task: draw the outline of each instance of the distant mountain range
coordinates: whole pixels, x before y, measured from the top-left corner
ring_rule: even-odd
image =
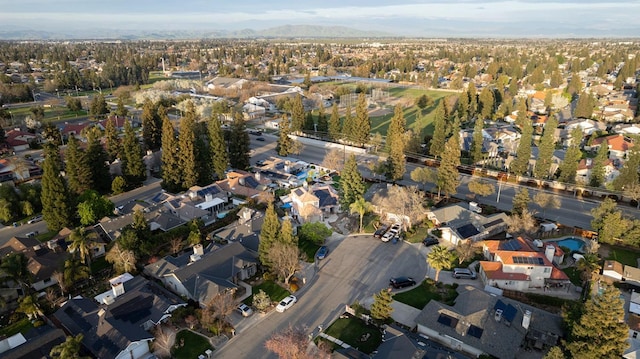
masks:
[[[233,31],[221,30],[171,30],[163,31],[141,30],[101,29],[88,30],[81,33],[69,32],[38,31],[31,29],[3,29],[0,24],[0,40],[70,40],[93,39],[128,40],[161,40],[232,38],[242,39],[257,38],[378,38],[399,36],[393,34],[375,31],[365,31],[342,26],[296,25],[287,25],[268,28],[263,30],[245,29]]]

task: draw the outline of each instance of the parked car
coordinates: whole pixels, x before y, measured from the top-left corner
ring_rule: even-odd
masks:
[[[265,141],[265,138],[263,137],[257,137],[256,140],[259,141]]]
[[[43,220],[43,216],[42,215],[38,215],[31,218],[27,223],[30,224],[36,223],[41,221]]]
[[[439,244],[439,240],[435,237],[431,236],[427,236],[423,241],[423,244],[428,247],[430,246],[437,245]]]
[[[415,285],[416,283],[414,279],[410,277],[398,277],[396,278],[391,278],[389,282],[389,285],[396,289],[400,288],[409,287]]]
[[[249,131],[249,134],[253,135],[260,136],[262,135],[262,131],[256,130],[253,130]]]
[[[235,309],[244,317],[248,317],[252,315],[253,313],[253,312],[252,308],[247,305],[243,303],[242,303]]]
[[[283,312],[288,309],[292,306],[297,302],[297,298],[292,295],[290,295],[285,298],[277,305],[276,310],[278,312]]]
[[[387,224],[382,224],[374,233],[374,237],[376,238],[380,238],[386,233],[389,228],[389,225]]]
[[[319,260],[321,260],[325,258],[327,256],[328,252],[328,247],[324,246],[321,246],[318,250],[316,254],[316,258]]]
[[[395,233],[391,232],[392,231],[387,231],[381,238],[381,239],[383,242],[387,242],[391,240],[391,239],[395,237]]]
[[[391,227],[381,238],[382,242],[387,242],[395,238],[399,238],[400,236],[401,225],[398,223],[394,223]]]
[[[34,232],[30,232],[25,235],[28,238],[32,238],[38,235],[40,233],[37,231],[32,231]]]
[[[454,268],[453,272],[452,273],[453,277],[457,279],[476,279],[477,276],[475,272],[467,268]]]

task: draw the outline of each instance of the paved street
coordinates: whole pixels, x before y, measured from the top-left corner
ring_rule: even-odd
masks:
[[[427,271],[424,255],[411,245],[404,243],[384,243],[370,236],[350,236],[340,242],[330,252],[327,258],[320,262],[318,275],[310,282],[309,288],[303,288],[298,294],[298,303],[284,313],[270,313],[251,327],[245,329],[214,354],[218,358],[276,358],[264,349],[264,343],[274,332],[281,331],[291,325],[304,328],[310,333],[320,324],[325,328],[343,312],[346,304],[350,304],[357,300],[361,301],[388,286],[389,278],[402,275],[413,276],[417,281],[425,278]]]

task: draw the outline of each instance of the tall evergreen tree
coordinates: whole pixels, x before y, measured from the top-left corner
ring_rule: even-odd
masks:
[[[326,135],[327,132],[329,127],[327,118],[324,107],[322,104],[319,107],[318,117],[317,122],[317,131],[323,135]]]
[[[298,238],[294,235],[293,231],[293,227],[291,222],[289,219],[285,219],[282,223],[281,226],[279,238],[279,242],[281,242],[290,245],[296,245],[297,247],[298,242]]]
[[[393,118],[392,119],[387,134],[387,146],[389,150],[389,155],[388,159],[390,180],[401,180],[405,173],[405,142],[406,122],[404,117],[404,113],[400,105],[396,105]]]
[[[66,163],[65,170],[67,178],[68,188],[72,194],[79,195],[92,187],[90,167],[87,158],[86,153],[81,150],[75,136],[70,136],[65,153]]]
[[[124,126],[123,151],[121,166],[121,170],[129,188],[139,187],[146,178],[146,167],[143,160],[142,151],[139,141],[131,125],[130,121],[126,120]]]
[[[161,155],[162,169],[163,187],[172,193],[181,189],[181,176],[178,155],[178,142],[175,135],[174,129],[166,113],[165,109],[162,107],[158,110],[163,119],[162,132],[162,157]]]
[[[162,135],[162,121],[158,112],[159,104],[153,102],[149,99],[146,99],[143,105],[141,117],[142,121],[142,135],[146,149],[156,150],[161,147]]]
[[[519,99],[517,105],[517,115],[515,123],[518,126],[524,131],[524,127],[526,123],[528,118],[527,111],[527,107],[526,100],[524,99]]]
[[[117,107],[115,111],[115,115],[121,117],[126,117],[129,113],[127,109],[124,104],[122,97],[118,97],[117,106]]]
[[[589,119],[592,117],[594,108],[596,101],[593,97],[591,93],[583,92],[579,95],[574,112],[574,117],[579,118],[585,118]]]
[[[100,141],[102,133],[95,127],[86,132],[87,140],[87,147],[86,154],[91,174],[92,188],[102,194],[110,192],[111,187],[111,177],[107,163],[108,158],[105,150]]]
[[[281,156],[288,156],[291,152],[293,148],[293,140],[289,137],[290,131],[290,123],[285,113],[282,118],[279,124],[279,138],[277,142],[276,148],[276,152]]]
[[[480,93],[479,97],[480,111],[480,118],[484,120],[485,119],[491,119],[493,115],[494,111],[495,103],[495,98],[493,90],[488,87],[484,87]]]
[[[260,261],[263,266],[269,267],[269,253],[271,248],[278,240],[281,226],[272,201],[270,202],[266,209],[263,223],[260,234],[259,247],[258,251]]]
[[[89,111],[89,115],[93,118],[97,118],[109,113],[108,107],[105,99],[102,94],[97,94],[99,95],[94,96],[90,104]]]
[[[444,99],[440,99],[436,108],[434,118],[434,131],[432,139],[431,138],[430,152],[431,156],[440,157],[442,154],[446,140],[447,132],[447,123],[445,103]]]
[[[394,309],[391,305],[393,301],[392,295],[389,289],[382,289],[380,292],[374,295],[374,301],[371,306],[371,315],[374,319],[383,320],[390,318],[392,313]]]
[[[530,119],[525,119],[522,129],[522,133],[518,147],[516,151],[516,158],[512,162],[510,166],[510,171],[515,174],[519,176],[526,174],[529,169],[529,163],[531,156],[532,150],[531,143],[532,139],[533,129]]]
[[[366,96],[364,92],[361,92],[358,97],[356,108],[356,117],[354,122],[355,126],[353,133],[354,133],[354,140],[358,145],[363,145],[369,142],[369,140],[371,129],[371,121],[368,112],[368,108]]]
[[[207,132],[207,125],[203,122],[196,123],[195,135],[196,133],[194,149],[195,147],[195,159],[197,171],[197,184],[201,186],[209,185],[213,179],[213,169],[211,165],[212,161],[212,156],[209,145],[209,138]]]
[[[299,133],[302,131],[305,119],[305,113],[301,95],[297,95],[294,99],[292,104],[291,123],[291,132],[295,134],[295,133]]]
[[[355,202],[358,198],[363,196],[365,192],[365,188],[363,179],[358,170],[356,158],[354,154],[350,155],[345,164],[341,174],[340,185],[340,190],[341,194],[340,199],[340,205],[345,210],[349,209],[350,205]]]
[[[182,189],[187,189],[197,184],[198,174],[198,170],[196,166],[195,136],[195,128],[197,120],[197,114],[195,106],[193,102],[189,101],[184,115],[181,119],[179,128],[178,145],[179,151],[178,156],[181,178],[180,182]]]
[[[594,187],[598,187],[604,183],[605,177],[605,165],[608,159],[609,154],[608,147],[603,144],[598,148],[597,153],[592,163],[589,181],[589,185]]]
[[[457,167],[460,165],[460,148],[458,143],[457,136],[451,136],[444,145],[440,166],[438,169],[437,178],[437,184],[439,191],[439,197],[441,192],[444,192],[445,196],[449,196],[456,193],[456,190],[459,184],[459,175]]]
[[[246,130],[245,122],[241,114],[237,113],[234,116],[234,120],[231,129],[231,135],[233,139],[229,145],[229,154],[231,167],[238,169],[245,170],[250,166],[249,160],[250,144],[249,136]]]
[[[478,105],[477,92],[474,81],[470,81],[468,87],[469,105],[468,109],[469,113],[469,118],[470,120],[476,117],[476,116],[478,112]]]
[[[614,188],[617,190],[621,190],[626,187],[629,188],[640,184],[640,180],[638,174],[638,168],[640,168],[640,150],[633,146],[629,156],[627,160],[620,171],[620,173],[613,182]],[[606,141],[600,145],[606,147]]]
[[[539,179],[545,179],[550,175],[550,171],[553,155],[555,148],[555,133],[558,123],[556,116],[550,116],[544,127],[544,132],[540,141],[538,153],[538,158],[537,158],[534,170],[534,176]]]
[[[580,148],[583,135],[581,127],[576,127],[571,134],[571,144],[566,152],[564,160],[559,166],[560,174],[558,180],[561,182],[575,183],[575,179],[579,162],[582,156]]]
[[[345,112],[345,117],[342,126],[342,138],[347,141],[354,142],[355,134],[355,123],[354,119],[352,115],[352,109],[350,104],[347,105]]]
[[[340,122],[340,118],[338,110],[338,105],[334,102],[332,109],[332,113],[329,120],[328,126],[328,130],[330,138],[334,140],[339,140],[342,136],[342,127]]]
[[[620,358],[628,347],[629,328],[625,321],[624,299],[620,299],[620,290],[604,282],[600,284],[603,291],[591,296],[584,306],[579,320],[572,328],[567,346],[572,358],[578,359],[597,358]]]
[[[472,148],[471,155],[473,163],[476,164],[480,162],[483,158],[483,151],[482,153],[484,138],[483,134],[484,120],[478,117],[475,121],[474,130],[472,140]]]
[[[66,184],[60,172],[60,158],[57,146],[49,144],[45,150],[45,160],[43,164],[43,173],[41,181],[41,185],[42,189],[41,194],[42,210],[43,218],[46,223],[49,230],[56,232],[72,223],[72,207],[71,202]]]
[[[315,122],[311,111],[310,111],[306,113],[305,118],[303,125],[303,127],[304,131],[309,132],[311,132],[315,130]]]
[[[111,162],[120,157],[120,153],[122,148],[118,134],[115,124],[115,119],[110,118],[106,120],[104,138],[105,145],[105,149],[107,153],[107,159]]]
[[[217,116],[212,116],[208,124],[209,144],[213,170],[218,179],[225,179],[225,172],[229,164],[229,158],[227,148],[227,146],[221,124]]]

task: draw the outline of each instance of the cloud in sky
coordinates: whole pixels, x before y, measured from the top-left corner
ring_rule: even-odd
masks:
[[[9,0],[0,0],[0,25],[45,30],[58,30],[62,28],[78,30],[86,27],[161,30],[168,27],[187,30],[202,29],[236,30],[242,28],[262,28],[275,25],[294,24],[342,25],[351,26],[356,23],[359,29],[393,31],[398,34],[411,35],[418,23],[423,32],[412,34],[416,36],[428,35],[430,22],[449,22],[469,33],[485,31],[482,27],[496,26],[507,31],[511,27],[518,26],[520,32],[526,32],[527,26],[546,26],[576,30],[598,28],[613,34],[618,29],[627,29],[637,23],[637,15],[640,11],[640,0],[544,0],[540,1],[530,0],[457,0],[415,1],[405,0],[400,3],[379,0],[361,1],[340,1],[334,0],[293,2],[280,0],[261,1],[249,0],[233,2],[226,1],[187,0],[177,3],[173,1],[123,0],[98,1],[90,0],[23,0],[16,2]]]

